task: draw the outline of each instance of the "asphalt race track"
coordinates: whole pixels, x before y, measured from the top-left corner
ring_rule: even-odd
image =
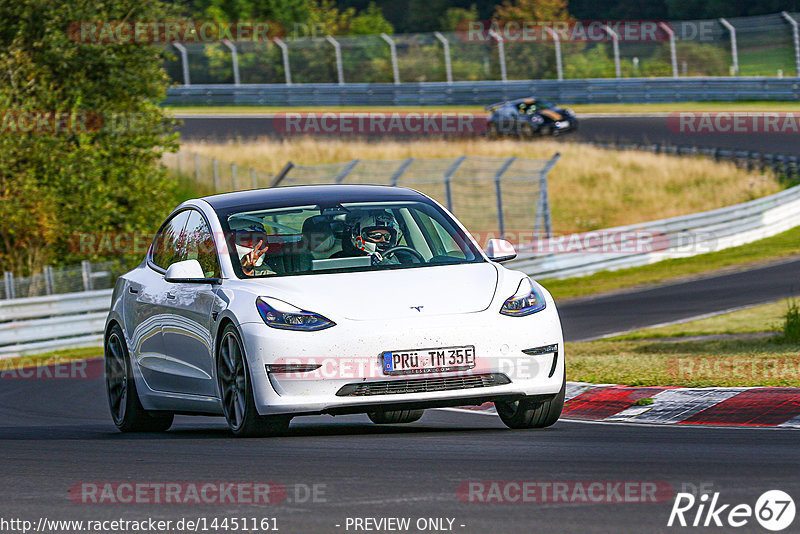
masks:
[[[703,487],[706,492],[720,492],[721,503],[754,503],[759,495],[773,488],[800,495],[800,468],[797,462],[797,432],[789,430],[607,424],[562,421],[542,431],[509,431],[495,416],[432,409],[418,423],[380,428],[363,416],[296,418],[287,436],[256,440],[231,439],[222,419],[178,416],[172,430],[165,434],[121,435],[110,422],[102,379],[18,379],[0,378],[0,498],[4,517],[95,520],[124,518],[129,520],[240,517],[277,518],[280,532],[355,532],[345,528],[347,519],[368,517],[453,518],[453,531],[471,533],[575,532],[665,532],[675,492]],[[800,259],[775,265],[638,292],[570,302],[561,307],[566,336],[572,340],[783,297],[794,290]],[[81,483],[194,483],[207,482],[275,482],[287,488],[287,500],[277,504],[176,505],[170,504],[88,504],[70,499],[70,489]],[[469,502],[459,485],[480,481],[591,482],[654,482],[672,489],[654,503],[515,502],[511,503]],[[308,489],[317,487],[315,502],[307,501]],[[764,531],[752,523],[740,531]]]
[[[690,281],[655,287],[646,290],[620,293],[594,298],[566,302],[558,306],[566,341],[586,340],[606,335],[699,316],[772,301],[800,294],[800,258],[795,257],[781,262],[743,271],[711,276],[704,276]]]
[[[0,376],[0,520],[103,520],[275,518],[280,533],[393,532],[389,529],[358,530],[347,524],[357,518],[410,518],[413,526],[419,518],[445,518],[445,528],[409,529],[400,532],[462,532],[466,534],[694,532],[697,528],[666,527],[676,491],[719,492],[720,504],[754,504],[766,490],[779,489],[799,497],[798,433],[788,430],[585,423],[562,420],[546,431],[509,431],[492,415],[432,409],[416,424],[378,427],[363,416],[296,418],[286,436],[239,441],[230,437],[222,419],[178,416],[172,429],[164,434],[122,435],[110,423],[102,378],[25,379]],[[794,258],[778,264],[656,288],[563,303],[560,308],[567,340],[577,340],[772,300],[798,293],[800,259]],[[229,503],[218,505],[130,503],[88,504],[69,490],[82,483],[146,483],[257,482],[286,488],[287,500],[274,504]],[[492,503],[470,502],[463,485],[488,481],[650,483],[671,489],[654,503],[586,503],[576,498],[555,502]],[[250,135],[260,127],[257,119],[189,119],[183,127],[184,137]],[[635,125],[657,143],[658,119],[585,119],[579,137],[628,130]],[[769,144],[763,136],[741,136],[730,140],[752,150],[799,151],[798,146]],[[766,532],[752,517],[738,532]],[[78,532],[75,526],[43,531]],[[0,533],[18,531],[0,524]],[[519,499],[513,491],[502,499]],[[693,521],[697,506],[686,517]],[[681,136],[680,144],[692,144]]]
[[[0,467],[0,496],[3,518],[79,520],[256,517],[277,518],[280,533],[353,532],[345,529],[347,518],[367,517],[454,518],[453,531],[473,534],[561,532],[568,533],[647,533],[676,531],[666,527],[675,492],[697,488],[720,493],[720,502],[754,504],[760,494],[773,488],[800,495],[800,468],[797,463],[797,436],[796,432],[755,429],[597,424],[562,421],[543,431],[507,431],[495,416],[434,410],[412,425],[387,427],[372,426],[365,416],[321,417],[294,420],[287,437],[238,441],[229,436],[221,419],[178,417],[172,430],[165,434],[123,435],[115,431],[107,413],[102,379],[88,380],[5,380],[0,391],[0,445],[3,457]],[[205,482],[275,482],[287,487],[287,501],[272,505],[100,504],[88,504],[68,498],[70,487],[83,482],[110,483]],[[594,482],[652,482],[672,489],[653,503],[516,502],[503,504],[472,502],[458,489],[461,484],[478,481]],[[306,502],[307,488],[317,486],[317,502]],[[743,532],[764,532],[752,521]]]
[[[566,135],[561,139],[565,141],[592,141],[648,144],[652,143],[733,149],[776,154],[800,155],[800,133],[695,133],[675,131],[666,115],[598,116],[583,117],[579,115],[580,127],[576,133]],[[214,140],[240,138],[274,137],[280,135],[276,130],[274,115],[239,115],[235,116],[215,115],[179,115],[184,124],[178,128],[182,137],[188,140]],[[375,135],[376,141],[390,136]]]

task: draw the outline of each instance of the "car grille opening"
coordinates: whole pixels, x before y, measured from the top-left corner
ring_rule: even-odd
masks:
[[[492,373],[471,376],[424,378],[355,383],[343,386],[335,395],[342,397],[349,396],[364,396],[406,394],[480,388],[508,384],[512,381],[504,374],[498,373]]]

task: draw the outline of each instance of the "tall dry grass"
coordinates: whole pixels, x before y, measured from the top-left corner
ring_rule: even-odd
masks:
[[[549,158],[559,151],[563,156],[548,177],[554,232],[564,233],[599,229],[703,211],[750,200],[776,192],[782,188],[772,173],[748,172],[729,163],[716,163],[708,159],[659,155],[636,151],[611,151],[580,144],[540,140],[534,142],[513,140],[489,141],[484,139],[395,141],[377,142],[312,138],[297,138],[286,140],[263,139],[258,141],[215,143],[184,143],[183,149],[276,174],[288,160],[304,165],[342,162],[355,159],[443,158],[464,155],[506,157]]]

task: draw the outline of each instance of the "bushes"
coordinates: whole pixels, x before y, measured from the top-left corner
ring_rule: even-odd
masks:
[[[83,43],[72,41],[66,31],[72,21],[163,20],[172,15],[170,8],[156,0],[148,0],[125,6],[110,0],[67,0],[56,4],[45,0],[22,0],[0,3],[0,104],[5,123],[0,132],[0,253],[0,267],[24,276],[47,264],[73,264],[83,259],[100,260],[109,256],[83,256],[69,245],[83,232],[152,232],[174,204],[174,185],[159,162],[163,151],[175,148],[173,124],[157,105],[165,96],[168,81],[161,67],[163,57],[155,46],[138,44]],[[91,119],[83,129],[77,121],[57,133],[39,130],[21,131],[22,122],[14,120],[26,112],[42,117],[55,111]]]

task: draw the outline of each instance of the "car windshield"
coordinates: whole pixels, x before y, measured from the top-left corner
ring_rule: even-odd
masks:
[[[223,220],[234,268],[240,278],[425,267],[440,265],[481,262],[485,260],[469,238],[440,208],[430,203],[412,201],[346,203],[329,206],[312,205],[229,212]]]

